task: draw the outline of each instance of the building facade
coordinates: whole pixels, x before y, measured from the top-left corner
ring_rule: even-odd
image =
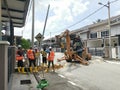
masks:
[[[80,35],[80,36],[83,40],[88,48],[93,48],[97,50],[98,49],[104,52],[102,53],[105,54],[104,57],[109,57],[109,42],[110,44],[109,40],[111,39],[111,52],[112,52],[111,54],[112,58],[120,58],[120,15],[112,17],[111,16],[110,23],[110,28],[111,26],[110,31],[109,28],[108,23],[108,19],[104,20],[103,20],[100,22],[89,25],[86,26],[79,29],[73,31],[73,33],[75,33],[79,35]],[[111,32],[111,34],[109,37],[109,31]],[[112,38],[109,38],[110,36]]]
[[[99,21],[101,22],[94,23],[90,25],[85,26],[81,28],[74,30],[73,30],[69,33],[79,35],[82,40],[84,43],[87,48],[88,46],[88,48],[91,54],[92,53],[94,55],[103,56],[108,58],[109,56],[109,52],[111,47],[111,52],[113,52],[111,54],[112,58],[116,58],[120,59],[120,15],[112,17],[110,19],[110,27],[111,27],[109,31],[108,20],[109,19],[103,20]],[[53,44],[53,43],[50,42],[53,46],[56,45],[58,49],[59,48],[60,48],[58,44],[61,44],[57,42],[59,42],[59,41],[56,37],[56,35],[54,38],[54,45]],[[109,42],[110,44],[109,40],[111,39],[111,46],[110,48],[109,46]],[[45,41],[50,41],[48,40],[52,41],[49,39]],[[111,32],[111,35],[108,33]]]

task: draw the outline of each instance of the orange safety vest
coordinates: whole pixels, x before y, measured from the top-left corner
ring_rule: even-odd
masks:
[[[28,58],[32,60],[36,59],[35,58],[33,52],[33,50],[28,50],[27,53]]]
[[[16,60],[19,60],[17,61],[22,60],[23,60],[23,56],[20,56],[18,53],[19,49],[16,53]]]
[[[54,55],[55,57],[54,51],[51,51],[49,55],[48,56],[48,61],[53,61],[54,59]]]

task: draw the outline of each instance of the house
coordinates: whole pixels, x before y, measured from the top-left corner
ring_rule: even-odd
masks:
[[[108,40],[111,40],[111,52],[112,58],[120,58],[120,15],[112,17],[110,19],[110,28],[111,26],[110,30],[109,29],[108,23],[108,19],[104,20],[103,20],[100,22],[91,24],[76,30],[73,30],[72,33],[74,33],[78,35],[80,35],[80,36],[85,43],[88,48],[93,48],[97,50],[99,48],[100,50],[100,47],[103,54],[100,55],[106,54],[105,55],[105,57],[109,57],[109,45],[110,41]],[[109,31],[110,31],[111,31],[111,35],[109,37]]]
[[[73,30],[69,33],[79,35],[82,40],[84,43],[86,47],[88,47],[89,52],[93,54],[91,55],[103,56],[108,58],[110,54],[109,50],[111,50],[112,53],[111,54],[112,57],[110,58],[120,58],[120,15],[118,15],[116,16],[110,18],[110,31],[109,29],[108,23],[108,19],[104,20],[102,20],[99,22],[91,24],[75,30]],[[60,42],[57,37],[58,36],[60,35],[56,35],[54,38],[55,42],[54,41],[55,46],[56,44],[60,44]],[[111,30],[111,34],[109,37],[109,30],[110,32]],[[111,47],[109,47],[109,43],[111,42]],[[48,40],[44,40],[46,41],[50,41],[50,39],[46,39]],[[60,45],[56,45],[59,46],[60,49]],[[65,41],[64,39],[63,41]],[[109,41],[110,40],[112,41]]]

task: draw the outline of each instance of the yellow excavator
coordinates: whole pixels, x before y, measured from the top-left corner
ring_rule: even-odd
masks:
[[[89,60],[91,60],[91,54],[87,52],[87,49],[83,44],[79,36],[73,35],[71,35],[69,30],[65,30],[67,31],[63,32],[63,34],[58,37],[62,39],[64,37],[66,39],[65,48],[66,49],[64,54],[66,55],[60,59],[57,60],[59,61],[66,60],[68,62],[78,62],[84,65],[89,65],[88,59]],[[71,45],[71,40],[73,42]]]

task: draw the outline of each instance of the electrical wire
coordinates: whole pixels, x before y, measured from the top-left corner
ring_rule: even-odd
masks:
[[[101,10],[104,6],[103,6],[99,8],[90,14],[79,21],[78,21],[75,23],[69,26],[67,26],[67,27],[62,29],[55,32],[51,32],[54,33],[58,33],[58,32],[67,28],[73,27],[74,26],[82,22],[88,18],[96,13]],[[120,0],[113,0],[115,1],[111,1],[110,4],[116,2]],[[105,5],[107,5],[106,3]]]
[[[62,30],[68,28],[72,27],[82,22],[88,18],[96,13],[101,10],[104,6],[101,7],[90,14],[79,21],[78,21],[75,23],[67,27],[62,29]],[[120,0],[115,0],[113,1],[109,2],[112,3],[119,1]],[[57,30],[56,33],[58,32]],[[106,3],[105,5],[107,5]],[[59,31],[61,31],[60,29]]]
[[[25,23],[23,31],[26,29],[25,28],[26,24],[28,23],[28,19],[30,14],[30,12],[32,5],[33,0],[30,0],[30,3],[27,15],[26,18],[27,16]],[[22,33],[22,38],[23,36],[23,32]]]
[[[115,0],[113,1],[109,2],[112,3],[119,1],[120,0]]]

